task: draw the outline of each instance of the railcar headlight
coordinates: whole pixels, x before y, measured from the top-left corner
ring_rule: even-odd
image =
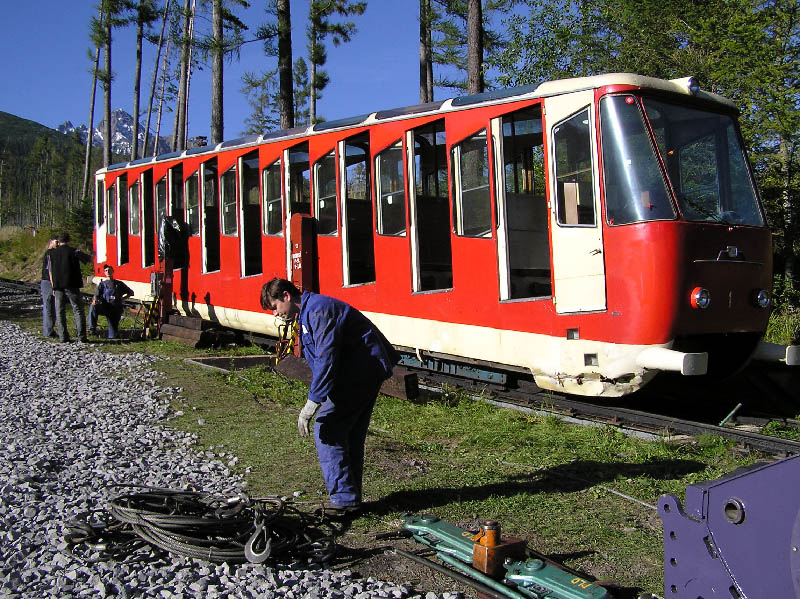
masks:
[[[766,290],[760,290],[755,297],[755,302],[758,307],[766,309],[771,305],[771,298],[770,293]]]
[[[696,309],[705,309],[709,307],[710,303],[710,293],[707,289],[700,287],[696,287],[691,291],[690,300],[691,306]]]

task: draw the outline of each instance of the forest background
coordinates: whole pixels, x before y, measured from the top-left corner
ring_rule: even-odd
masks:
[[[800,179],[800,5],[794,0],[418,0],[407,5],[419,18],[420,102],[561,78],[616,72],[632,72],[666,79],[694,75],[704,88],[732,99],[741,110],[740,124],[775,242],[775,298],[778,309],[794,309],[798,303],[797,249],[800,244],[800,212],[797,205]],[[97,82],[86,104],[93,116],[95,101],[103,102],[103,152],[29,121],[0,118],[0,226],[69,229],[81,240],[91,239],[92,218],[90,174],[100,166],[137,158],[152,151],[153,129],[160,138],[171,123],[170,144],[177,151],[188,146],[185,113],[193,94],[211,94],[211,107],[210,144],[224,140],[224,98],[231,93],[245,94],[252,109],[246,125],[251,134],[318,122],[317,101],[326,87],[337,83],[326,70],[327,53],[358,35],[359,16],[366,10],[380,10],[380,1],[308,0],[308,21],[292,24],[289,0],[267,0],[264,22],[246,23],[238,16],[253,0],[101,0],[87,30],[92,51],[86,61]],[[135,28],[138,42],[158,48],[152,80],[142,81],[141,49],[137,53],[134,99],[134,143],[130,156],[112,156],[110,91],[113,85],[112,55],[130,50],[113,46],[115,33],[124,28]],[[243,43],[261,43],[264,54],[263,66],[246,74],[239,89],[221,88],[224,63],[235,59]],[[211,69],[211,90],[190,85],[191,72],[199,67]],[[306,37],[305,55],[292,57],[291,36],[299,31]]]

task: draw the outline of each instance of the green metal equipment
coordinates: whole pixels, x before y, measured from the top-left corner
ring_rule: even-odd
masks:
[[[480,532],[476,534],[459,528],[432,515],[412,516],[405,517],[401,533],[436,551],[436,557],[478,583],[484,588],[493,590],[492,596],[502,595],[511,599],[609,599],[609,593],[605,588],[572,573],[547,560],[532,557],[523,540],[501,536],[498,522],[488,520],[482,523]]]

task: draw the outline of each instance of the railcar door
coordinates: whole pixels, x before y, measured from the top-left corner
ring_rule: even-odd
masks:
[[[108,229],[107,227],[106,210],[105,185],[104,186],[105,177],[101,176],[96,179],[95,190],[95,241],[96,263],[100,264],[106,263],[107,241],[106,237]]]
[[[606,310],[605,273],[599,203],[599,179],[596,155],[595,116],[593,92],[587,91],[545,99],[546,119],[549,130],[550,214],[552,237],[553,275],[554,285],[553,298],[557,314]]]
[[[309,145],[307,140],[284,151],[285,177],[285,187],[286,191],[285,202],[285,226],[286,252],[286,278],[292,281],[292,255],[291,218],[294,213],[311,214],[311,175],[309,159]]]

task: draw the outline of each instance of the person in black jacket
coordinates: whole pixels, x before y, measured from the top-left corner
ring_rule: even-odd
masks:
[[[81,262],[88,262],[92,259],[84,253],[69,246],[70,238],[69,233],[65,232],[59,236],[57,247],[51,251],[49,274],[55,300],[56,326],[60,342],[69,342],[69,336],[66,323],[66,300],[71,304],[77,335],[82,342],[86,342],[86,321],[80,289],[82,285]]]
[[[55,321],[55,310],[54,297],[49,275],[50,253],[57,245],[57,238],[51,238],[48,243],[47,249],[43,258],[42,271],[40,287],[42,300],[42,331],[43,337],[55,337],[54,327]]]

